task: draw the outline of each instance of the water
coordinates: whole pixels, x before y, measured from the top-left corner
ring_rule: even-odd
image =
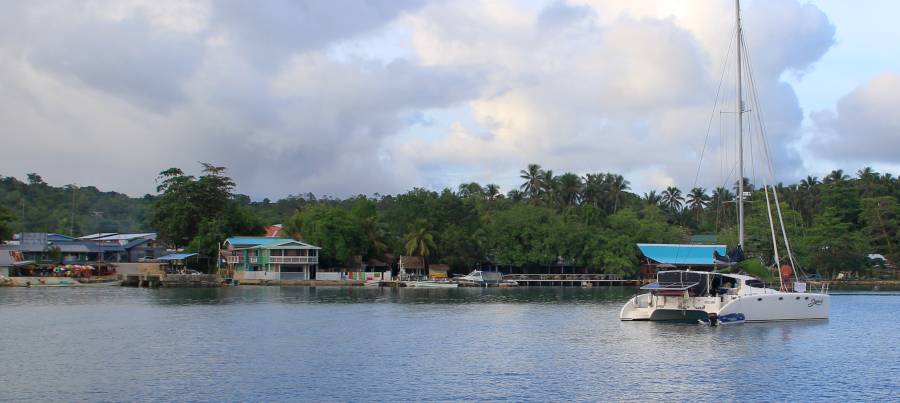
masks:
[[[897,342],[900,293],[834,295],[830,321],[739,325],[715,328],[696,325],[617,321],[618,309],[635,290],[622,288],[438,289],[242,287],[217,289],[172,289],[96,288],[44,289],[0,288],[0,401],[122,401],[145,400],[210,401],[266,401],[551,400],[726,400],[880,401],[900,399],[900,349]]]

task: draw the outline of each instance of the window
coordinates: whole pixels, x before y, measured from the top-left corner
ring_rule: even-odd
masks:
[[[758,288],[764,288],[765,286],[763,282],[759,280],[755,279],[750,279],[745,282],[746,285],[751,287]]]

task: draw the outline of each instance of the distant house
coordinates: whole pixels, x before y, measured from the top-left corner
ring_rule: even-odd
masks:
[[[430,264],[428,267],[428,277],[431,279],[448,279],[449,265],[445,264]]]
[[[222,254],[230,271],[234,272],[234,278],[240,280],[306,280],[315,279],[315,275],[318,265],[319,247],[289,238],[253,237],[231,237],[224,242]]]
[[[428,274],[424,262],[424,258],[420,256],[401,256],[398,265],[399,275],[401,280],[414,280],[425,279]]]
[[[641,262],[640,270],[641,278],[654,278],[659,269],[678,269],[709,270],[714,267],[714,252],[724,255],[726,251],[726,245],[665,244],[643,244],[637,244],[641,254],[640,258]]]
[[[137,262],[143,259],[152,259],[164,253],[165,249],[162,245],[156,242],[157,233],[142,233],[130,234],[108,233],[94,234],[78,238],[52,233],[23,233],[12,242],[0,246],[0,251],[18,251],[22,253],[25,259],[44,264],[73,264],[95,262]]]
[[[2,251],[0,254],[0,276],[9,277],[15,268],[27,266],[33,264],[34,262],[25,260],[20,251]]]
[[[279,238],[288,237],[288,235],[283,229],[283,224],[275,224],[266,227],[265,230],[266,232],[265,237],[272,238]]]

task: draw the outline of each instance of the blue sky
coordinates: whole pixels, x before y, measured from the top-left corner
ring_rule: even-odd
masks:
[[[98,1],[0,2],[0,112],[5,144],[0,150],[0,174],[21,177],[36,171],[52,184],[90,184],[139,196],[153,191],[156,173],[173,165],[195,173],[199,160],[227,166],[242,192],[257,199],[309,193],[339,196],[401,192],[416,186],[439,189],[470,181],[499,184],[504,192],[519,186],[518,171],[533,162],[559,173],[623,173],[638,193],[671,185],[715,187],[731,181],[725,167],[733,146],[726,126],[714,125],[699,177],[696,170],[733,22],[733,1],[692,0],[624,1],[610,0],[524,1],[490,0],[441,1],[411,0],[385,2],[268,0],[264,2],[144,0]],[[900,124],[893,109],[900,99],[900,28],[894,19],[900,9],[897,2],[793,1],[744,1],[744,21],[778,181],[791,182],[810,174],[822,177],[836,167],[852,172],[867,165],[897,175],[900,170]],[[727,84],[720,109],[729,110]]]

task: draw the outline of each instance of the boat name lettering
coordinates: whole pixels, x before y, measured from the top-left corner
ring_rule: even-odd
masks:
[[[809,300],[808,307],[812,307],[815,305],[822,305],[824,301],[824,299],[817,299],[813,298]]]

